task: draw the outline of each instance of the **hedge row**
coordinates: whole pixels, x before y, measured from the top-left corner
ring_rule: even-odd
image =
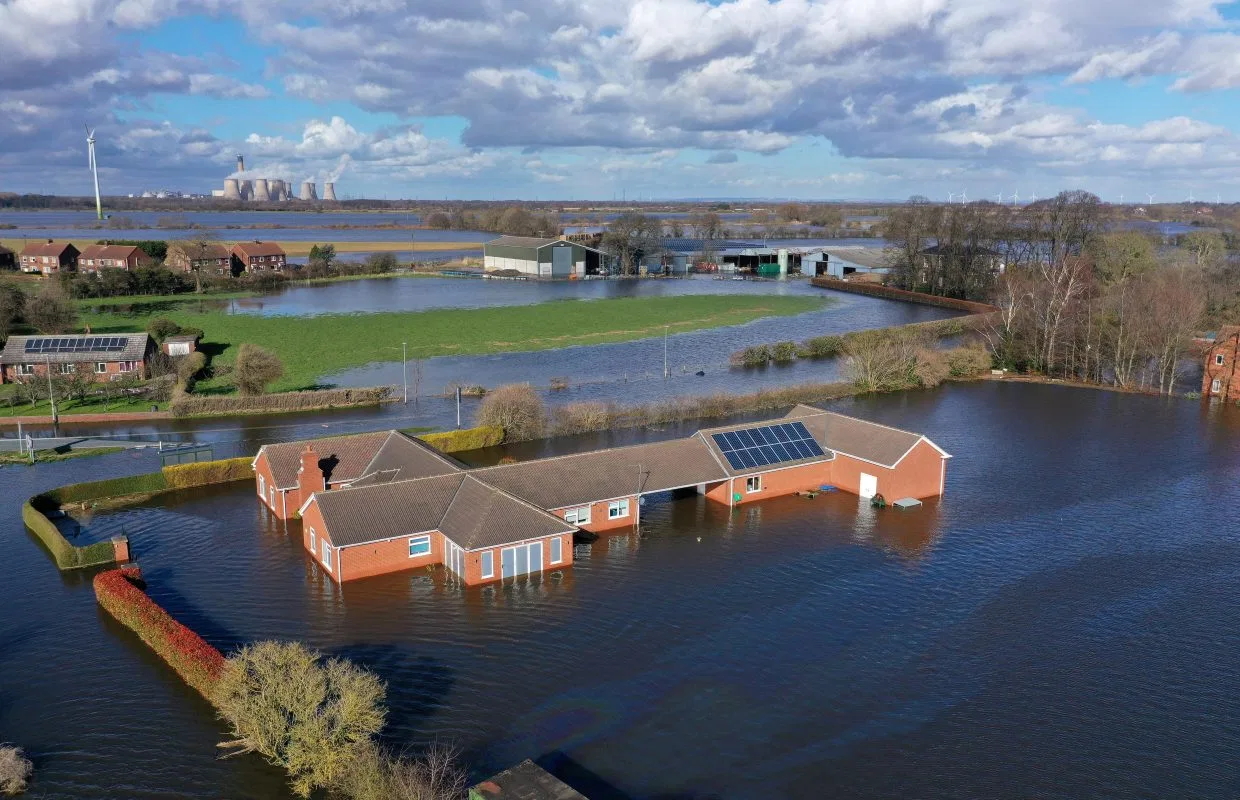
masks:
[[[474,428],[418,435],[421,440],[444,453],[462,452],[487,447],[497,446],[503,442],[505,433],[501,426],[479,426]]]
[[[974,314],[983,314],[997,311],[996,307],[983,303],[933,295],[925,293],[899,289],[881,284],[841,280],[827,277],[816,277],[810,280],[813,285],[823,288],[939,307],[965,311]]]
[[[84,483],[70,484],[47,492],[34,499],[36,508],[46,511],[63,505],[99,499],[140,494],[151,494],[167,490],[169,487],[163,471],[144,474]]]
[[[856,331],[840,335],[825,335],[805,340],[799,344],[789,341],[763,345],[751,346],[735,352],[730,357],[730,363],[734,366],[749,367],[762,367],[773,361],[777,363],[787,363],[798,359],[811,359],[834,358],[843,354],[850,343],[860,340],[887,337],[921,336],[930,339],[939,339],[966,334],[974,329],[975,317],[956,317],[882,328]]]
[[[167,663],[192,687],[209,700],[225,664],[225,658],[221,652],[207,643],[196,633],[174,619],[145,592],[138,567],[126,567],[100,573],[93,580],[95,595],[100,606],[120,622],[133,631]]]
[[[62,571],[79,568],[113,563],[115,559],[115,550],[111,541],[104,541],[81,547],[73,545],[66,540],[54,523],[28,501],[22,506],[22,518],[26,526],[50,551],[58,567]]]
[[[169,405],[170,412],[176,417],[247,413],[291,412],[378,404],[391,396],[391,387],[369,387],[280,393],[252,396],[203,396],[184,394],[177,396]]]
[[[251,479],[253,478],[252,459],[248,457],[235,458],[168,466],[163,468],[162,473],[169,489],[179,489]]]

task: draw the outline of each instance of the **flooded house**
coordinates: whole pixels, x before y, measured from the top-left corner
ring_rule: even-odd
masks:
[[[1204,351],[1202,384],[1201,393],[1204,398],[1218,398],[1228,401],[1240,401],[1240,377],[1237,373],[1237,369],[1240,365],[1240,326],[1223,326],[1220,330],[1201,341]]]
[[[13,383],[45,378],[50,370],[53,375],[89,375],[93,381],[114,381],[128,378],[143,379],[147,377],[148,363],[156,348],[154,342],[146,332],[107,335],[71,334],[26,336],[22,335],[10,336],[0,354],[0,383]]]
[[[572,565],[574,535],[579,531],[604,533],[638,525],[644,498],[658,494],[697,494],[730,507],[830,486],[868,499],[877,495],[922,499],[943,494],[948,454],[925,436],[804,405],[779,418],[699,430],[690,437],[471,469],[397,430],[263,446],[253,462],[258,498],[279,519],[301,518],[304,549],[338,582],[443,564],[469,586]]]

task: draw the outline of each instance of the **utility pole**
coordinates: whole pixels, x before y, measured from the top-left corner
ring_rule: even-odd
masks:
[[[665,380],[669,376],[668,359],[668,334],[670,330],[670,324],[665,325],[664,348],[664,376]]]
[[[455,390],[456,408],[456,427],[459,431],[461,427],[461,409],[462,389],[459,385]]]
[[[49,399],[51,407],[51,414],[54,427],[58,425],[58,414],[54,394],[50,364],[50,356],[45,355],[45,361],[46,375],[49,393]]]
[[[403,403],[407,405],[408,399],[408,392],[407,369],[406,370],[407,360],[406,356],[407,350],[407,343],[402,341],[402,373],[403,395]]]

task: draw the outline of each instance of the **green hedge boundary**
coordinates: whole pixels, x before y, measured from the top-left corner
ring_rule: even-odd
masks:
[[[420,440],[444,453],[450,453],[461,452],[500,445],[504,440],[506,431],[500,426],[479,426],[474,428],[418,435]]]
[[[115,562],[115,546],[111,540],[84,546],[76,546],[67,541],[54,523],[42,512],[35,507],[30,500],[22,506],[22,518],[26,526],[45,546],[51,554],[59,570],[64,571],[88,567],[111,564]]]

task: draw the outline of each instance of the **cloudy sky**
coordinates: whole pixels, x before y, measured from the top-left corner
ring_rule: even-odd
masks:
[[[338,175],[338,194],[370,197],[576,199],[713,197],[888,198],[968,192],[969,198],[1047,195],[1064,188],[1088,188],[1111,200],[1240,198],[1240,3],[1215,0],[293,0],[0,0],[0,191],[89,192],[83,124],[96,125],[105,194],[164,188],[204,192],[221,184],[241,152],[255,173],[300,180]]]

